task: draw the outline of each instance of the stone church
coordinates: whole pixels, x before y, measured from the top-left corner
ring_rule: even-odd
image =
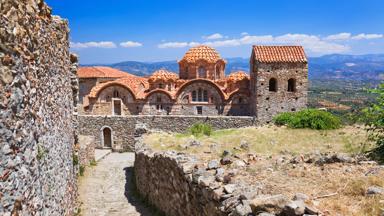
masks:
[[[301,46],[253,46],[250,61],[250,75],[242,71],[237,71],[225,76],[226,62],[215,49],[204,45],[190,48],[179,62],[179,73],[163,70],[159,70],[147,77],[140,77],[108,67],[83,67],[78,70],[80,100],[81,106],[78,111],[83,114],[96,115],[191,115],[214,116],[220,115],[225,116],[254,116],[261,122],[269,122],[273,116],[280,112],[295,111],[306,107],[307,101],[308,77],[308,67],[307,60],[304,50]]]

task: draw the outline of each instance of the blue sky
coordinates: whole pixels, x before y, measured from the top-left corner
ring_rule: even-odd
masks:
[[[147,0],[45,0],[53,9],[53,13],[69,20],[71,32],[71,50],[79,55],[81,64],[104,63],[112,63],[129,60],[146,61],[159,61],[180,59],[189,47],[199,44],[205,44],[215,47],[223,57],[249,57],[252,44],[295,44],[303,45],[309,57],[335,53],[353,54],[384,53],[384,0],[378,0],[238,0],[234,1],[216,0],[191,0],[187,1],[165,0],[159,1]]]

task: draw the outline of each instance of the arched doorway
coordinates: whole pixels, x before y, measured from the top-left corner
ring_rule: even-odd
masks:
[[[102,142],[104,143],[102,143],[104,148],[111,148],[112,146],[112,130],[108,127],[106,127],[102,129]]]

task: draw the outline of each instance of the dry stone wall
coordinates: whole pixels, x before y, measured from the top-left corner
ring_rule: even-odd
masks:
[[[76,177],[72,160],[73,146],[76,141],[73,118],[74,106],[77,102],[77,81],[75,72],[77,67],[77,58],[69,54],[68,27],[67,22],[59,17],[51,15],[51,9],[41,0],[1,0],[0,7],[0,148],[0,215],[72,215],[76,191]]]
[[[194,124],[194,123],[201,122],[210,124],[215,129],[238,128],[256,125],[257,123],[253,117],[240,117],[232,116],[234,117],[218,116],[211,117],[195,116],[106,116],[84,115],[79,115],[77,119],[79,123],[79,135],[93,136],[95,138],[96,148],[103,148],[102,137],[103,135],[102,130],[107,127],[112,130],[112,149],[116,151],[134,151],[135,137],[137,137],[136,130],[136,125],[141,125],[148,130],[160,130],[170,132],[184,132]]]
[[[233,211],[233,206],[220,201],[220,193],[221,195],[220,185],[215,180],[214,173],[207,172],[199,174],[193,171],[194,167],[197,162],[195,158],[172,152],[156,153],[146,150],[136,152],[134,168],[136,186],[139,193],[150,203],[155,206],[167,216],[191,215],[224,216]]]

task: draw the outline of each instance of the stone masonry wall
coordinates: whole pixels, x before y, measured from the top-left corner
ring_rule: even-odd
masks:
[[[249,204],[250,198],[257,194],[257,187],[245,184],[242,182],[236,182],[226,183],[218,180],[217,176],[221,176],[230,171],[225,168],[219,168],[218,166],[211,168],[194,157],[180,153],[172,152],[154,152],[141,149],[136,152],[134,168],[136,187],[138,191],[146,200],[168,216],[191,215],[222,216],[220,215],[241,216],[249,215],[253,212]]]
[[[256,91],[253,96],[256,115],[260,122],[270,122],[274,116],[282,112],[287,112],[298,111],[307,107],[308,74],[308,68],[307,64],[301,63],[278,63],[268,64],[262,63],[264,64],[257,64]],[[277,81],[277,92],[269,91],[269,80],[274,77]],[[295,92],[288,92],[288,79],[295,79]]]
[[[96,148],[103,148],[102,139],[102,128],[109,127],[112,131],[112,149],[116,151],[133,151],[134,149],[136,124],[144,124],[147,129],[167,131],[168,132],[184,132],[196,122],[204,122],[210,124],[213,128],[217,129],[236,128],[256,125],[257,123],[253,117],[221,116],[210,117],[196,116],[116,116],[105,116],[83,115],[78,115],[79,129],[79,135],[95,136]]]
[[[1,0],[0,7],[0,150],[0,215],[72,215],[75,203],[76,185],[76,177],[72,160],[73,146],[76,141],[73,118],[74,106],[77,101],[76,57],[70,56],[68,35],[69,31],[67,22],[56,16],[51,16],[51,9],[41,0]]]

